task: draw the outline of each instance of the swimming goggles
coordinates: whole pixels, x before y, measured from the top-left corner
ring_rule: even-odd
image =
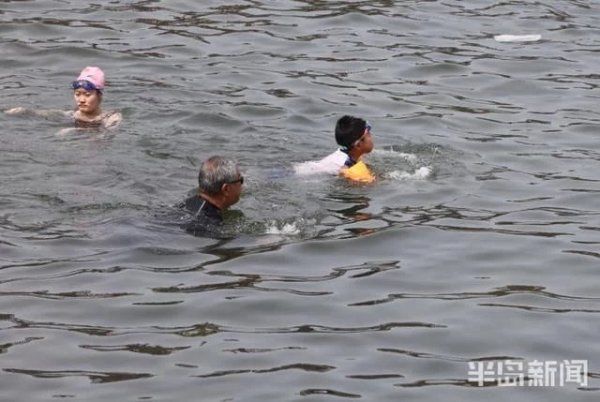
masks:
[[[77,80],[72,82],[72,86],[73,90],[75,90],[81,88],[85,89],[87,91],[97,90],[101,92],[101,90],[96,87],[92,82],[85,80]]]
[[[370,134],[371,132],[372,127],[370,123],[367,120],[366,123],[365,129],[362,136],[357,140],[353,143],[351,147],[355,147],[360,142],[364,139],[365,135]]]

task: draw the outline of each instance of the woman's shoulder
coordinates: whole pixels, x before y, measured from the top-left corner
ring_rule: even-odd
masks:
[[[105,128],[113,128],[117,126],[121,123],[122,119],[122,114],[118,111],[111,111],[103,113],[101,119]]]

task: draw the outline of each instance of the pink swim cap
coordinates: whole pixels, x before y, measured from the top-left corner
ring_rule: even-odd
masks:
[[[86,66],[81,72],[77,80],[77,81],[81,80],[85,80],[91,82],[96,88],[100,90],[104,89],[105,83],[105,79],[103,71],[99,67],[91,66]]]

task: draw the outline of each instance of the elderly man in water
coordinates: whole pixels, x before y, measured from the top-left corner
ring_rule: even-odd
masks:
[[[244,180],[237,165],[233,160],[217,156],[213,156],[203,162],[200,168],[198,176],[198,189],[196,193],[186,199],[183,206],[194,216],[193,220],[184,225],[186,230],[195,234],[207,230],[211,226],[219,226],[223,221],[223,211],[239,201]]]

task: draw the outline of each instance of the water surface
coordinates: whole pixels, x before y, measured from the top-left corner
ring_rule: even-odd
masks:
[[[0,115],[0,371],[0,396],[7,401],[58,400],[178,401],[393,400],[504,401],[510,399],[597,400],[600,351],[596,339],[600,297],[597,285],[600,237],[597,60],[600,22],[595,2],[393,1],[320,2],[306,1],[120,1],[116,2],[43,1],[4,1],[0,5],[0,107],[72,108],[69,84],[85,65],[101,65],[108,77],[104,106],[123,111],[124,123],[117,132],[86,131],[58,136],[68,124],[61,120]],[[230,220],[230,239],[195,238],[180,230],[173,207],[194,187],[200,161],[215,153],[239,159],[246,178],[244,193]],[[372,123],[376,150],[368,159],[380,178],[375,185],[352,185],[334,177],[299,178],[286,173],[293,163],[319,158],[334,150],[333,125],[342,114],[362,115]],[[507,359],[523,361],[589,360],[588,386],[570,383],[562,387],[478,387],[468,379],[468,361]],[[540,34],[541,40],[528,43],[498,43],[493,36],[501,34]]]

